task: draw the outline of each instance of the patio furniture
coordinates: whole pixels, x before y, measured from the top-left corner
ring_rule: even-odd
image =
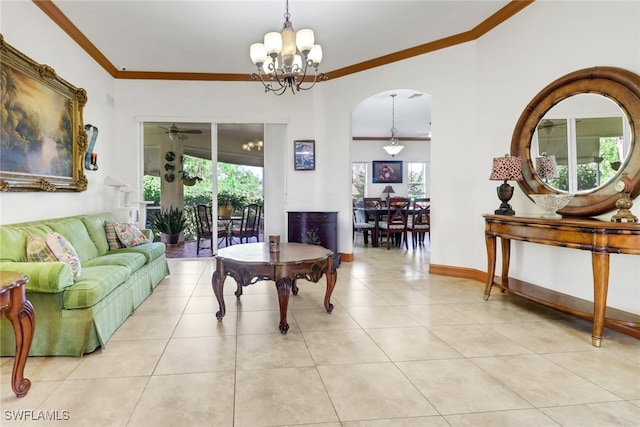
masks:
[[[209,240],[210,244],[209,249],[213,250],[213,232],[211,224],[211,207],[203,204],[198,204],[195,209],[196,229],[197,248],[196,253],[198,254],[201,247],[201,242],[204,240]],[[218,237],[220,237],[220,230],[218,230]],[[222,236],[226,237],[226,230]]]
[[[242,218],[241,218],[239,227],[231,227],[229,244],[232,245],[234,237],[238,239],[240,243],[243,243],[243,238],[247,244],[250,238],[255,238],[257,243],[259,240],[259,223],[261,207],[257,204],[248,204],[243,209]]]

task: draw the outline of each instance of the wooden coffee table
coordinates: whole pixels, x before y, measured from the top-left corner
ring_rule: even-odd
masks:
[[[12,388],[17,397],[24,397],[27,393],[31,385],[30,380],[24,378],[24,370],[31,345],[35,328],[35,316],[33,308],[31,304],[26,298],[26,294],[24,286],[28,281],[27,277],[15,272],[2,271],[0,274],[0,312],[6,316],[11,322],[14,330],[15,337],[16,349],[12,374]]]
[[[302,278],[317,283],[323,275],[326,275],[326,291],[324,301],[324,307],[327,313],[331,313],[333,309],[330,298],[336,283],[337,277],[336,269],[333,263],[333,252],[323,247],[298,243],[280,243],[280,252],[274,253],[269,252],[269,242],[264,242],[241,244],[219,249],[215,256],[216,260],[216,269],[212,278],[212,284],[220,309],[216,314],[217,320],[222,320],[226,312],[223,294],[223,285],[227,276],[231,276],[237,283],[236,297],[241,298],[243,287],[254,284],[259,281],[270,280],[275,282],[278,295],[280,311],[280,321],[279,328],[282,334],[286,334],[289,328],[286,317],[290,292],[298,294],[297,279]]]

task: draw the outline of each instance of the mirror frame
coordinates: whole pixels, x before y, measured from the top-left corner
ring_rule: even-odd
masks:
[[[535,168],[531,154],[531,143],[536,127],[550,109],[563,100],[578,94],[599,94],[615,102],[627,117],[631,130],[631,141],[629,153],[619,169],[615,178],[591,191],[576,194],[567,206],[557,212],[565,216],[591,216],[600,215],[615,209],[615,204],[620,194],[614,189],[618,177],[625,172],[631,181],[631,200],[640,195],[640,126],[636,126],[636,120],[640,121],[640,76],[630,71],[614,67],[592,67],[570,73],[554,81],[537,94],[524,110],[517,123],[512,138],[510,150],[511,155],[520,157],[523,163],[522,171],[524,179],[518,183],[527,196],[531,194],[552,194],[561,192],[545,184],[535,173]]]

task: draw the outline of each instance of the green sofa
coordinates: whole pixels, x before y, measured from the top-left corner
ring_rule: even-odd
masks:
[[[36,319],[36,328],[30,352],[30,356],[60,355],[81,356],[104,346],[108,339],[169,273],[164,243],[158,242],[145,243],[131,248],[109,249],[104,223],[116,221],[112,213],[99,213],[0,226],[0,271],[16,271],[27,276],[26,295],[34,307]],[[81,262],[81,276],[74,282],[71,267],[64,262],[27,262],[26,241],[29,233],[46,238],[48,231],[54,231],[65,237],[74,248]],[[0,356],[12,356],[15,352],[15,341],[11,323],[4,317],[0,324]]]

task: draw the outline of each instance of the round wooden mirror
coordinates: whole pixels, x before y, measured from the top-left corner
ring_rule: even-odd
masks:
[[[636,123],[640,118],[640,76],[627,70],[613,67],[595,67],[576,71],[557,79],[542,90],[526,107],[516,125],[511,144],[511,155],[518,156],[522,159],[524,180],[518,182],[525,194],[543,194],[564,192],[543,181],[536,173],[531,149],[534,136],[545,118],[550,109],[568,98],[582,94],[593,94],[605,97],[618,105],[623,114],[626,130],[630,138],[617,170],[614,175],[590,189],[573,192],[574,196],[569,204],[557,212],[566,216],[591,216],[598,215],[614,210],[619,194],[615,187],[618,175],[626,174],[630,181],[630,191],[632,200],[640,194],[640,148],[636,142],[640,140],[640,127]]]

